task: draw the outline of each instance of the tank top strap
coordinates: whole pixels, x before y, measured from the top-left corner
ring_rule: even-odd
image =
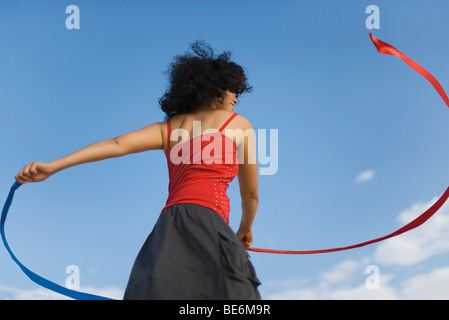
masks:
[[[237,113],[233,113],[228,119],[222,126],[219,130],[220,132],[231,122],[234,117],[238,115]]]

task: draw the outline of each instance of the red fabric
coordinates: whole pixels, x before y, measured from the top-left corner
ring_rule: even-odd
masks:
[[[248,248],[248,250],[259,252],[277,253],[284,254],[308,254],[323,253],[346,250],[360,247],[388,239],[399,235],[420,226],[425,222],[433,215],[437,212],[449,197],[449,189],[448,187],[441,197],[426,211],[410,223],[396,231],[388,235],[372,240],[349,246],[337,248],[318,250],[299,251],[277,250],[254,248]],[[370,36],[372,41],[379,53],[393,55],[400,58],[416,71],[426,78],[434,87],[449,108],[449,99],[445,92],[435,77],[422,67],[389,44],[377,39],[370,32]]]
[[[227,223],[229,223],[230,201],[226,193],[229,183],[234,179],[238,172],[238,164],[236,160],[236,150],[235,145],[232,139],[220,133],[227,125],[238,113],[234,113],[222,126],[217,132],[202,134],[191,139],[168,148],[166,155],[169,174],[169,195],[164,209],[176,203],[191,203],[200,205],[212,209],[223,217]],[[170,143],[171,128],[169,120],[167,121],[168,133],[168,138]]]

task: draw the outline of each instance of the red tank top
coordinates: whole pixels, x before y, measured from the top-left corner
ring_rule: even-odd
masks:
[[[233,113],[217,132],[202,134],[184,142],[179,143],[167,149],[166,155],[169,174],[169,193],[166,205],[162,211],[173,204],[182,203],[189,203],[201,205],[211,209],[219,214],[229,223],[230,201],[226,193],[229,183],[234,179],[238,172],[238,164],[236,158],[236,150],[235,145],[232,139],[220,133],[238,113]],[[167,120],[167,128],[168,146],[170,146],[170,137],[171,133],[170,122]]]

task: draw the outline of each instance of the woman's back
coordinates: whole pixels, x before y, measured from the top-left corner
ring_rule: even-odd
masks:
[[[175,145],[188,139],[192,139],[199,135],[203,135],[205,133],[210,133],[214,131],[218,131],[234,113],[231,111],[223,109],[214,109],[210,110],[204,109],[188,113],[182,113],[174,116],[169,120],[170,130],[171,133],[178,132],[170,138],[167,136],[168,128],[163,129],[164,149],[165,152]],[[228,131],[224,130],[221,133],[233,140],[236,145],[241,143],[239,137],[231,132],[241,129],[244,131],[247,126],[248,121],[238,114],[232,121],[228,123],[224,129],[228,129]]]
[[[168,207],[178,203],[194,203],[211,209],[220,214],[228,223],[230,210],[229,199],[226,193],[228,187],[237,174],[239,167],[237,161],[235,144],[231,137],[222,134],[223,130],[234,121],[238,114],[227,111],[223,112],[209,111],[193,114],[176,116],[173,122],[170,120],[166,122],[167,130],[165,135],[171,139],[166,141],[167,148],[166,153],[169,176],[169,195],[164,210]],[[182,138],[179,143],[177,136]],[[178,127],[172,129],[173,124]]]

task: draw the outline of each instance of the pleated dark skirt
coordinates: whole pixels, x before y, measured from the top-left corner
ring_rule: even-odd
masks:
[[[152,299],[175,300],[252,300],[261,298],[257,288],[260,284],[248,254],[234,232],[219,214],[210,209],[194,204],[176,204],[169,207],[162,213],[139,253],[133,266],[127,287],[123,298],[129,300]]]

